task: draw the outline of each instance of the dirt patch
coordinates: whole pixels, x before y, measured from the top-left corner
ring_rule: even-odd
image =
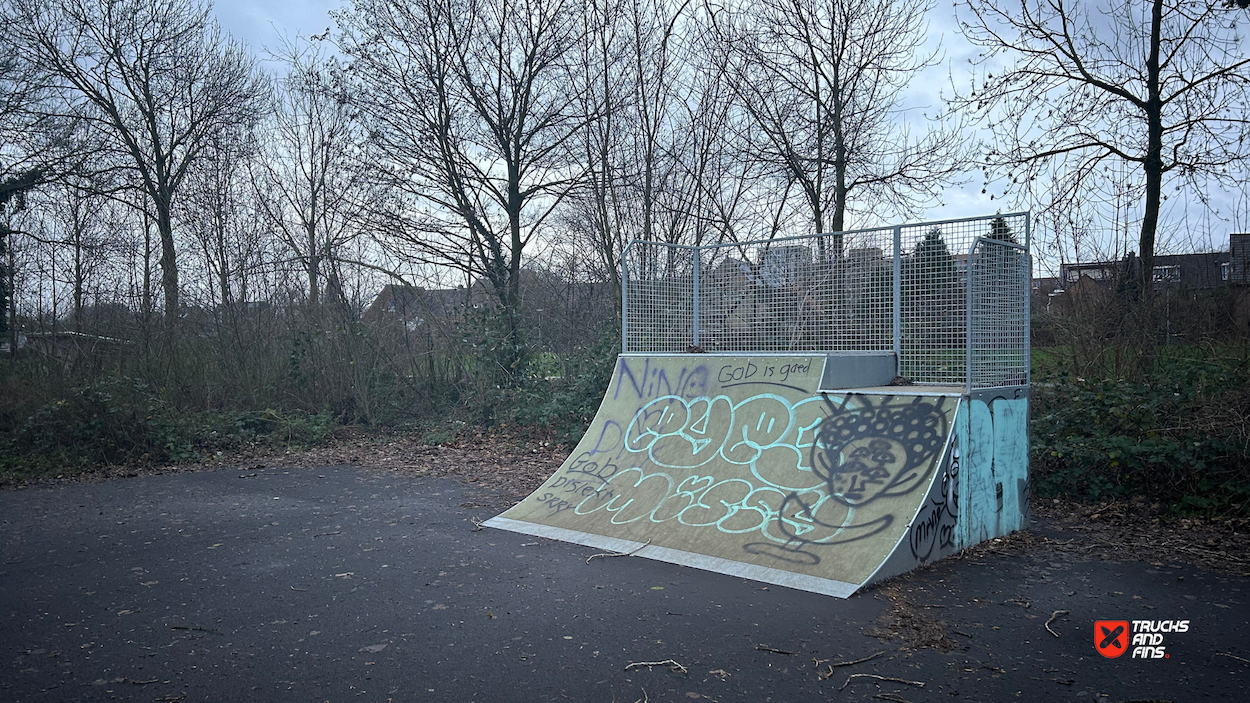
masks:
[[[1013,548],[1024,546],[1111,560],[1136,560],[1154,563],[1165,561],[1183,562],[1218,572],[1250,577],[1250,527],[1244,519],[1218,521],[1175,516],[1157,504],[1138,498],[1110,502],[1099,505],[1088,505],[1049,500],[1034,500],[1033,513],[1039,520],[1040,544],[1004,544],[986,543],[973,549]]]
[[[899,582],[888,582],[875,589],[875,596],[890,601],[890,607],[882,614],[874,625],[864,629],[863,634],[890,642],[901,641],[901,649],[933,648],[945,652],[958,648],[962,644],[949,637],[947,630],[947,622],[930,614],[927,607],[922,607],[913,602],[907,590]]]
[[[246,471],[267,468],[293,469],[335,465],[353,466],[368,470],[394,472],[408,476],[458,477],[467,482],[481,486],[492,504],[521,500],[557,470],[570,450],[550,433],[530,429],[502,426],[492,430],[468,433],[444,443],[432,444],[416,433],[388,435],[344,427],[321,447],[293,450],[263,445],[223,454],[205,462],[169,465],[103,466],[76,473],[10,483],[3,487],[14,488],[75,482],[95,482],[114,479],[230,468]]]
[[[535,439],[505,430],[483,433],[447,444],[431,445],[416,437],[397,437],[374,442],[346,444],[269,457],[266,465],[284,468],[297,468],[332,465],[358,466],[363,469],[398,473],[407,476],[456,477],[481,487],[488,496],[502,501],[518,501],[528,495],[557,470],[569,453],[567,448],[551,440]]]

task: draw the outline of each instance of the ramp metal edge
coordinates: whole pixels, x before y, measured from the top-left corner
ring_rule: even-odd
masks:
[[[875,584],[878,580],[878,574],[891,563],[896,553],[911,537],[911,532],[920,513],[926,508],[935,486],[940,485],[943,475],[945,464],[952,446],[952,438],[955,434],[959,416],[959,411],[963,403],[963,397],[959,396],[952,417],[952,421],[944,442],[943,450],[939,455],[934,466],[934,472],[920,503],[916,507],[902,536],[869,577],[865,580],[864,584]],[[898,574],[887,574],[881,578],[888,578]]]
[[[861,387],[826,389],[819,390],[816,395],[830,394],[835,395],[843,395],[850,394],[880,396],[907,396],[940,397],[962,398],[966,395],[962,389],[954,390],[924,389],[906,386],[882,387],[874,386],[872,387]]]
[[[495,517],[482,522],[485,526],[541,537],[634,555],[674,564],[841,598],[849,598],[862,585],[806,575],[674,549],[638,542],[499,517]]]
[[[829,356],[831,352],[816,351],[752,352],[746,351],[704,352],[700,353],[682,352],[665,352],[631,351],[618,353],[618,356],[633,358],[707,358],[748,357],[752,358],[771,357],[785,357],[804,358],[825,357]],[[875,354],[877,352],[846,352],[841,354],[852,356]]]

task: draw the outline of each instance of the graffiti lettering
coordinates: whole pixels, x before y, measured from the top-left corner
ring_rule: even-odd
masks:
[[[573,504],[549,492],[545,492],[541,497],[537,498],[538,502],[548,507],[550,511],[550,515],[555,515],[565,510],[573,509]]]
[[[779,371],[783,381],[788,380],[791,373],[806,373],[810,371],[811,365],[811,360],[809,359],[802,363],[797,362],[781,366]]]
[[[591,451],[583,453],[571,461],[564,474],[581,474],[593,478],[605,481],[618,471],[619,467],[610,461],[601,463],[590,458],[595,452]]]
[[[943,506],[930,504],[925,507],[913,522],[910,533],[910,546],[913,556],[922,562],[928,559],[936,544],[943,514]]]
[[[955,526],[958,516],[958,480],[960,461],[959,442],[953,437],[948,451],[946,464],[940,484],[920,512],[912,526],[909,544],[912,555],[920,564],[949,554],[955,550]]]
[[[694,397],[707,392],[710,373],[706,367],[701,365],[691,368],[683,367],[679,372],[675,381],[670,379],[668,371],[658,364],[652,368],[650,357],[645,360],[642,371],[638,373],[631,367],[627,358],[623,356],[619,358],[619,383],[612,398],[618,399],[627,380],[637,398],[642,399],[651,398],[661,395],[676,395],[680,397]]]
[[[740,543],[746,553],[795,564],[820,564],[822,548],[868,539],[898,524],[893,508],[872,507],[886,499],[905,495],[929,485],[949,428],[949,398],[928,396],[882,397],[867,395],[807,396],[796,402],[775,393],[760,393],[738,400],[727,395],[680,394],[708,378],[684,369],[675,376],[655,366],[631,369],[622,357],[619,389],[639,398],[639,406],[625,425],[604,423],[597,437],[533,498],[553,515],[571,510],[573,515],[605,520],[613,525],[675,523],[690,528],[752,537]],[[767,374],[779,380],[810,372],[811,360],[760,366],[750,360],[722,366],[715,381],[762,383]],[[943,531],[945,510],[957,510],[951,494],[920,519],[913,533],[913,552],[932,551],[934,542],[950,540]],[[718,476],[705,466],[743,466],[731,476]],[[947,477],[943,496],[956,489]]]
[[[749,361],[741,365],[726,365],[721,367],[717,376],[717,381],[723,384],[735,381],[740,381],[754,377],[760,369],[753,363]]]
[[[599,495],[602,491],[603,483],[571,478],[566,475],[558,477],[548,485],[553,489],[561,489],[560,492],[572,494],[579,497],[585,497],[593,495]]]

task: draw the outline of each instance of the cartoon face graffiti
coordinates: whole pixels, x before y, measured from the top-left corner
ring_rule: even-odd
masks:
[[[903,495],[916,488],[927,475],[917,468],[928,465],[940,450],[948,429],[942,399],[919,397],[903,400],[891,396],[876,400],[868,396],[848,395],[840,404],[826,398],[828,414],[821,424],[813,454],[812,468],[825,482],[831,497],[849,506],[862,506],[880,497]]]
[[[861,504],[877,494],[880,489],[888,484],[891,477],[899,473],[907,452],[898,442],[880,437],[866,437],[850,441],[841,447],[841,464],[833,468],[828,479],[832,494],[838,496],[849,505]]]

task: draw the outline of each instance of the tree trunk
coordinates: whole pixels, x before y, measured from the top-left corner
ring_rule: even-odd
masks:
[[[309,300],[310,308],[315,309],[320,303],[320,289],[319,266],[320,262],[318,257],[314,255],[310,255],[307,262],[307,273],[309,289]]]
[[[73,254],[74,263],[73,282],[74,332],[83,332],[82,319],[84,303],[84,278],[82,256],[82,231],[76,223],[76,229]]]
[[[1162,123],[1162,105],[1160,91],[1160,53],[1163,0],[1154,0],[1152,10],[1152,22],[1149,54],[1147,60],[1148,96],[1145,107],[1147,119],[1147,153],[1143,165],[1146,178],[1146,200],[1139,240],[1140,277],[1138,283],[1142,297],[1147,300],[1153,292],[1153,268],[1155,239],[1161,202],[1163,166],[1162,153],[1163,128]]]
[[[520,301],[520,268],[523,245],[520,220],[523,201],[520,194],[519,169],[515,164],[509,164],[508,209],[510,236],[510,254],[507,298],[505,302],[508,331],[510,372],[517,372],[521,360],[519,307]]]
[[[172,219],[168,208],[158,206],[157,223],[161,246],[161,253],[159,264],[162,270],[161,284],[165,298],[164,306],[166,327],[171,333],[177,327],[179,312],[179,287],[176,254],[172,230]]]
[[[831,125],[834,139],[835,199],[830,231],[837,233],[832,239],[833,259],[840,260],[843,255],[843,237],[841,233],[845,228],[845,211],[848,187],[846,182],[848,163],[848,152],[845,131],[843,127],[844,112],[841,97],[835,95],[833,120]]]
[[[8,313],[8,330],[10,345],[10,359],[16,359],[18,348],[18,333],[16,315],[16,302],[15,275],[16,265],[15,254],[12,242],[12,231],[5,226],[0,226],[7,238],[7,253],[8,257],[7,278],[7,285],[8,303],[6,311],[0,311],[0,314]]]

